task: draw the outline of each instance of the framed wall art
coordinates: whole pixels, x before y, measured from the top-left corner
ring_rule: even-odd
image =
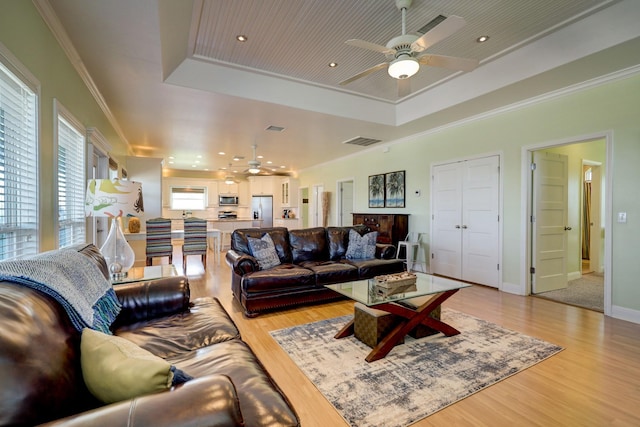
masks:
[[[385,207],[401,208],[405,208],[405,171],[396,171],[396,172],[385,173]]]
[[[369,176],[368,188],[369,200],[369,208],[381,208],[385,207],[385,175],[383,174]]]

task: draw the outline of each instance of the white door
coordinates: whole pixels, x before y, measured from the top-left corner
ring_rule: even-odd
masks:
[[[462,248],[461,244],[462,234],[461,222],[462,210],[462,184],[461,163],[434,166],[432,180],[433,192],[432,237],[432,257],[431,264],[433,273],[460,279],[462,278]]]
[[[462,233],[462,278],[466,281],[499,287],[499,188],[499,160],[498,155],[464,162],[462,185],[463,186]]]
[[[339,211],[338,226],[349,226],[353,225],[353,210],[354,198],[353,181],[349,180],[350,181],[342,181],[338,183],[339,189]]]
[[[570,229],[567,225],[568,179],[568,157],[561,154],[536,151],[533,155],[533,206],[532,231],[533,239],[532,257],[532,288],[534,294],[568,287],[567,286],[567,233]]]
[[[499,231],[499,156],[491,156],[483,158],[448,164],[435,166],[433,170],[433,196],[432,255],[431,264],[433,273],[499,288],[500,277],[499,266],[500,242]]]

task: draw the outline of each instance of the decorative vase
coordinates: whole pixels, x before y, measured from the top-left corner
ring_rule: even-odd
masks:
[[[140,219],[136,217],[130,217],[128,223],[128,228],[130,233],[139,233],[141,225],[140,224]]]
[[[124,235],[121,226],[121,216],[113,219],[108,237],[107,238],[100,250],[106,261],[110,275],[112,279],[126,277],[128,270],[133,266],[135,259],[135,255]]]

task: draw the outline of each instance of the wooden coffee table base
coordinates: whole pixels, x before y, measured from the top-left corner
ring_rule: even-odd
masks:
[[[457,329],[439,320],[428,317],[431,312],[459,290],[455,289],[435,294],[423,304],[415,309],[412,309],[392,302],[375,305],[374,308],[391,313],[403,318],[373,349],[365,359],[369,363],[385,357],[391,350],[396,345],[414,328],[418,325],[422,324],[443,333],[446,336],[452,336],[460,333]],[[354,320],[350,320],[335,336],[337,340],[354,334]]]

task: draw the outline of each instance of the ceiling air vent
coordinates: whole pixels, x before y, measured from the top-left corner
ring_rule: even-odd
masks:
[[[284,127],[277,126],[273,125],[271,125],[266,128],[267,131],[273,131],[280,132],[284,130]]]
[[[363,146],[368,146],[381,142],[381,140],[372,138],[368,138],[360,136],[358,136],[351,139],[344,141],[343,140],[343,144],[347,144]]]
[[[425,34],[430,30],[439,24],[446,19],[446,17],[442,15],[438,15],[437,17],[432,20],[424,26],[418,30],[417,31],[418,33]]]

